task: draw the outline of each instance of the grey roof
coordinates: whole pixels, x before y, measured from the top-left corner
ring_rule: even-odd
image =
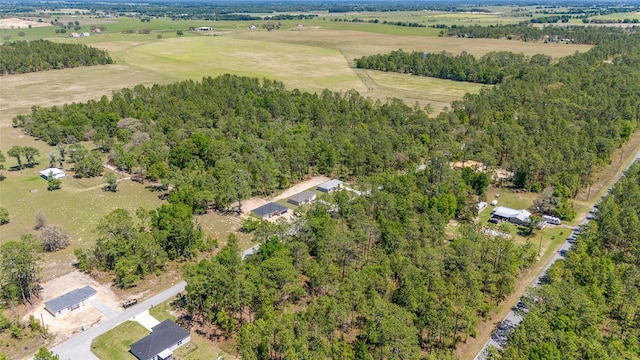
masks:
[[[186,338],[191,334],[170,320],[168,319],[153,327],[151,334],[131,345],[130,352],[141,360],[147,360],[152,358],[164,350],[176,344],[181,340]]]
[[[343,185],[343,183],[341,180],[333,179],[319,185],[318,186],[317,188],[320,190],[330,190]]]
[[[311,191],[303,191],[290,197],[287,199],[291,202],[292,201],[296,203],[299,203],[312,200],[316,197],[315,193]]]
[[[288,211],[288,208],[286,207],[273,202],[270,202],[251,211],[254,213],[260,216],[262,216],[274,213],[279,213],[284,211]]]
[[[62,295],[49,301],[45,302],[45,308],[52,313],[55,313],[66,308],[73,305],[78,304],[97,293],[96,290],[89,286],[84,286],[86,287],[76,289]]]

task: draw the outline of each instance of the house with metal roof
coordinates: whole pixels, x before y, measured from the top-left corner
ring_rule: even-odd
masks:
[[[189,332],[180,327],[171,320],[167,319],[152,328],[152,333],[130,346],[130,352],[140,360],[168,360],[173,358],[173,351],[190,341],[190,336]]]
[[[322,192],[329,193],[340,190],[342,189],[344,184],[341,180],[333,179],[328,181],[317,186],[317,190]]]
[[[295,205],[300,205],[307,204],[312,202],[316,199],[316,195],[317,194],[312,191],[303,191],[288,198],[288,202]]]
[[[96,290],[89,286],[84,286],[86,287],[76,289],[62,295],[49,301],[45,302],[45,309],[55,317],[77,309],[85,305],[86,302],[92,299],[96,296],[97,292]]]
[[[520,225],[527,225],[530,221],[531,212],[524,210],[517,210],[502,206],[497,206],[492,212],[492,217],[502,221],[508,221]]]
[[[66,175],[64,171],[60,169],[51,167],[53,168],[48,168],[39,172],[41,177],[42,177],[46,180],[48,180],[49,176],[51,175],[56,179],[60,179],[65,177]]]
[[[264,219],[267,219],[272,217],[277,216],[283,215],[288,212],[289,209],[286,207],[273,202],[270,202],[251,211],[255,214]]]

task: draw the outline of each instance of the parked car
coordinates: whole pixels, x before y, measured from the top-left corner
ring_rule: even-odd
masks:
[[[126,309],[127,308],[137,304],[138,300],[134,298],[126,301],[122,304],[122,307]]]

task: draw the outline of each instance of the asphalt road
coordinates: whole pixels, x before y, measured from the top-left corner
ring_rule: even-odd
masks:
[[[174,297],[185,289],[186,283],[184,281],[144,301],[121,312],[116,316],[101,323],[96,326],[74,336],[51,349],[56,354],[60,356],[60,360],[99,360],[91,351],[91,343],[95,338],[148,309],[152,306],[163,302],[168,299]]]
[[[507,315],[503,321],[498,325],[491,337],[485,344],[482,349],[475,358],[475,360],[486,360],[486,350],[489,346],[493,346],[500,350],[507,342],[507,333],[520,324],[523,320],[522,315],[511,310]],[[568,238],[559,248],[531,285],[531,287],[537,287],[540,283],[540,279],[545,275],[547,271],[557,260],[565,258],[566,252],[570,250],[572,244]],[[637,161],[640,160],[640,150],[634,157],[627,167],[627,169]],[[585,225],[590,221],[590,217],[588,215],[587,218],[580,223],[580,226]],[[597,210],[594,206],[589,215],[596,212]],[[624,172],[616,181],[616,183],[624,176]],[[604,194],[603,198],[607,196],[609,191]],[[572,235],[576,233],[573,231]]]

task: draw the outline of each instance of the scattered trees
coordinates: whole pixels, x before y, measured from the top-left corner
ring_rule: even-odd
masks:
[[[39,150],[35,148],[26,146],[24,147],[15,145],[11,147],[7,152],[8,156],[15,157],[18,164],[18,168],[23,169],[22,156],[24,156],[26,161],[26,166],[32,166],[37,163],[35,157],[40,155]]]
[[[60,357],[52,351],[47,350],[45,347],[41,347],[38,352],[34,355],[34,360],[60,360]]]
[[[6,300],[13,301],[17,301],[25,303],[31,300],[32,296],[38,294],[37,285],[39,270],[39,258],[37,254],[36,249],[32,243],[23,241],[9,241],[0,246],[0,276],[2,295]]]
[[[116,192],[118,184],[116,175],[112,172],[107,172],[104,176],[105,181],[106,179],[106,184],[104,188],[105,191]]]

